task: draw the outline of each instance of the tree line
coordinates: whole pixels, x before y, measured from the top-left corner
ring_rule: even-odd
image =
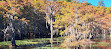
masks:
[[[86,42],[81,42],[84,41],[90,41],[90,39],[94,39],[95,37],[95,36],[103,34],[105,35],[103,36],[104,38],[106,34],[110,34],[111,36],[110,25],[111,27],[110,23],[111,7],[103,7],[105,6],[101,5],[102,4],[104,4],[100,2],[100,6],[93,6],[90,4],[86,2],[81,3],[78,1],[67,2],[65,1],[55,1],[37,0],[7,0],[5,1],[1,1],[0,4],[0,24],[0,32],[1,38],[4,37],[3,39],[5,40],[6,37],[9,36],[11,37],[12,45],[16,45],[15,43],[15,39],[16,39],[18,35],[20,39],[25,38],[25,37],[29,38],[33,36],[34,38],[39,37],[50,37],[51,47],[53,43],[53,37],[55,34],[63,36],[65,36],[65,38],[64,42],[59,46],[64,47],[70,47],[84,44]]]

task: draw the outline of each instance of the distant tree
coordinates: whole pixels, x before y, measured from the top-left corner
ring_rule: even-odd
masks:
[[[105,6],[104,3],[104,1],[102,0],[98,2],[98,5],[101,6]]]

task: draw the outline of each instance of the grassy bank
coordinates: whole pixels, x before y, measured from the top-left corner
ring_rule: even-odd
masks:
[[[28,39],[20,40],[16,40],[16,45],[21,46],[23,46],[26,45],[24,46],[29,45],[34,47],[34,49],[39,48],[50,48],[50,38],[37,38],[33,39]],[[56,46],[57,44],[56,45],[57,41],[59,43],[63,42],[63,39],[65,38],[61,37],[57,37],[59,38],[54,38],[54,43],[56,43],[52,45],[55,46],[53,47],[60,48]],[[7,45],[8,47],[11,43],[11,41],[3,41],[5,42],[0,42],[0,46]],[[39,44],[40,45],[44,45],[45,43],[46,45],[42,47],[43,46],[37,46]],[[37,45],[35,46],[32,45]],[[46,43],[47,43],[48,43],[47,45]]]

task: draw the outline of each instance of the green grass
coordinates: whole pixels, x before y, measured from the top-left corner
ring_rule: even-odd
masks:
[[[7,42],[0,42],[0,46],[3,45],[10,45],[12,43],[9,41]]]
[[[40,44],[49,42],[50,38],[37,38],[35,39],[28,39],[20,40],[16,40],[16,45],[22,45],[35,44],[40,43],[42,43]],[[10,45],[11,43],[11,41],[6,41],[4,42],[0,42],[0,46],[3,45]],[[57,38],[54,38],[55,41],[54,42],[61,42],[62,37],[61,39],[61,37]],[[58,41],[57,40],[58,38]]]
[[[16,46],[17,44],[18,46],[21,45],[25,46],[23,45],[31,45],[28,47],[33,47],[30,49],[34,48],[32,49],[51,49],[50,45],[51,47],[51,44],[47,44],[46,43],[50,43],[50,38],[36,38],[34,39],[30,39],[18,40],[14,41],[16,42]],[[55,43],[59,42],[59,43],[63,42],[64,38],[65,37],[57,37],[59,38],[54,38],[54,41],[53,41],[55,44],[54,43],[52,49],[67,49],[65,48],[61,48]],[[0,45],[1,47],[5,45],[9,46],[11,43],[11,41],[3,41],[5,42],[0,42]],[[45,46],[40,47],[38,46],[33,46],[33,44],[42,44]],[[45,44],[47,45],[45,45],[43,44]]]
[[[18,45],[22,45],[33,44],[37,44],[39,42],[34,42],[27,40],[16,40],[16,44]],[[11,43],[11,41],[7,41],[9,42],[0,42],[0,46],[3,45],[10,45]]]
[[[21,41],[20,40],[16,41],[17,46],[18,45],[22,45],[33,44],[37,44],[38,42],[26,41]]]

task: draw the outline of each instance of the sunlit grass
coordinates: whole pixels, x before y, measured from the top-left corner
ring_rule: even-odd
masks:
[[[24,40],[16,40],[16,45],[18,45],[18,46],[25,46],[25,45],[30,45],[30,47],[33,47],[34,49],[50,49],[51,48],[51,44],[50,44],[50,38],[35,38],[35,39],[24,39]],[[60,43],[63,42],[64,39],[64,37],[58,37],[58,38],[54,38],[54,41],[53,42],[54,42],[52,49],[66,49],[66,48],[61,48],[61,47],[59,47],[59,45]],[[11,41],[8,41],[8,42],[5,41],[5,42],[0,42],[0,46],[9,45],[11,44]],[[43,44],[44,46],[40,47],[40,45],[42,45]],[[33,45],[37,45],[37,46],[33,46]],[[46,44],[45,46],[44,44]],[[39,45],[39,44],[41,44]],[[58,42],[59,42],[59,43]],[[57,43],[58,43],[58,44]]]
[[[17,41],[16,42],[17,45],[22,45],[33,44],[37,44],[38,42],[26,41],[19,40]]]
[[[12,43],[9,41],[5,42],[0,42],[0,46],[3,45],[10,45]]]
[[[16,44],[18,45],[22,45],[33,44],[37,44],[39,42],[34,42],[28,41],[16,40]],[[9,42],[0,42],[0,46],[3,45],[10,45],[11,43],[11,41],[7,41]]]
[[[40,44],[45,43],[49,43],[50,42],[50,38],[37,38],[33,39],[28,39],[20,40],[16,40],[16,45],[26,45],[31,44],[35,44],[42,43]],[[0,46],[3,45],[10,45],[11,43],[11,41],[3,41],[5,42],[0,42]],[[60,37],[58,38],[54,38],[54,42],[62,42],[62,40],[63,36],[62,38]]]

